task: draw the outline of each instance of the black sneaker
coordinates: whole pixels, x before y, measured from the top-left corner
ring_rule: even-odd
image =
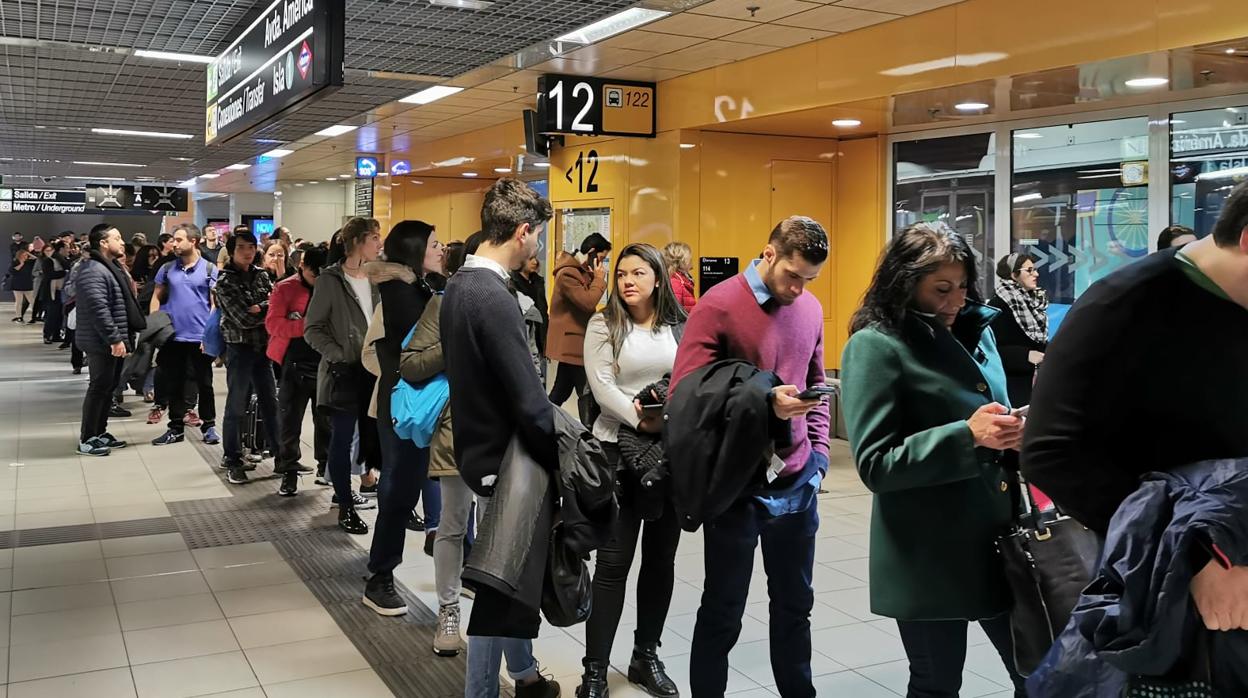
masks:
[[[227,471],[227,481],[231,484],[246,484],[249,480],[245,470],[241,467],[230,467]]]
[[[397,593],[392,575],[375,574],[367,580],[366,587],[362,600],[363,604],[383,616],[397,616],[406,614],[408,610],[406,603]]]
[[[410,516],[406,525],[407,529],[414,532],[424,532],[426,528],[424,520],[413,511]]]
[[[361,519],[356,511],[354,507],[347,507],[340,510],[338,518],[338,526],[346,532],[355,535],[362,535],[367,534],[369,529],[367,524]]]
[[[525,685],[516,685],[515,690],[515,698],[559,698],[561,692],[559,684],[554,680],[541,676],[538,681]]]
[[[124,418],[132,416],[132,412],[117,403],[113,403],[110,408],[109,413],[109,417]]]
[[[299,477],[298,472],[291,472],[283,473],[282,481],[279,487],[278,494],[286,497],[295,496],[298,492],[298,481]]]
[[[378,495],[379,482],[375,482],[373,485],[361,485],[359,489],[359,494],[365,497],[372,498],[376,498]]]
[[[152,445],[157,446],[161,446],[183,442],[185,437],[183,432],[170,429],[165,432],[162,436],[158,437],[152,441]]]
[[[354,509],[372,509],[377,507],[376,501],[364,498],[356,492],[352,491],[351,496]],[[340,506],[336,493],[331,499],[331,508]]]
[[[111,449],[121,449],[127,447],[127,442],[118,439],[110,433],[106,432],[98,437],[101,441]]]

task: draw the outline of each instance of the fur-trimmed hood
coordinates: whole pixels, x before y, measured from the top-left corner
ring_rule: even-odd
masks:
[[[365,268],[369,281],[374,285],[379,285],[388,281],[398,280],[410,284],[415,282],[417,278],[416,274],[406,265],[378,260],[367,264]]]

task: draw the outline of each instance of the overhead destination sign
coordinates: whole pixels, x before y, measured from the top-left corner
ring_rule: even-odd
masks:
[[[656,130],[656,84],[606,78],[560,75],[543,75],[538,82],[539,91],[537,109],[538,128],[541,133],[553,133],[577,135],[606,135],[654,137]]]
[[[205,143],[223,142],[264,124],[287,111],[303,106],[343,84],[344,22],[345,0],[273,0],[261,14],[207,69]]]
[[[0,189],[0,212],[25,213],[72,214],[86,213],[86,198],[84,190]]]

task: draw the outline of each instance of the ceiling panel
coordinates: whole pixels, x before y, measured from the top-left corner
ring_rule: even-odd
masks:
[[[847,32],[896,19],[896,15],[837,6],[824,6],[778,20],[774,23],[783,25],[842,33]]]
[[[698,37],[708,39],[719,38],[728,34],[743,30],[753,26],[758,23],[747,21],[681,13],[647,25],[645,31],[656,32],[688,37]]]
[[[912,15],[955,4],[963,0],[841,0],[835,4],[839,6],[890,13],[900,15]]]
[[[659,53],[664,53],[689,47],[704,40],[702,37],[684,36],[647,31],[643,29],[626,32],[603,42],[601,45],[630,49],[653,51]]]
[[[785,48],[832,36],[834,32],[772,24],[766,24],[753,27],[724,37],[725,40],[743,43],[754,44],[776,48]]]
[[[713,0],[689,10],[691,13],[714,16],[724,18],[762,22],[769,22],[795,14],[817,8],[821,5],[816,2],[797,0],[771,0],[764,2],[757,0]]]

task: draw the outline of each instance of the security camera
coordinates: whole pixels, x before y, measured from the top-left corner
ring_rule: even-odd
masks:
[[[50,183],[52,182],[54,178],[52,177],[45,176],[40,179],[45,183]]]

